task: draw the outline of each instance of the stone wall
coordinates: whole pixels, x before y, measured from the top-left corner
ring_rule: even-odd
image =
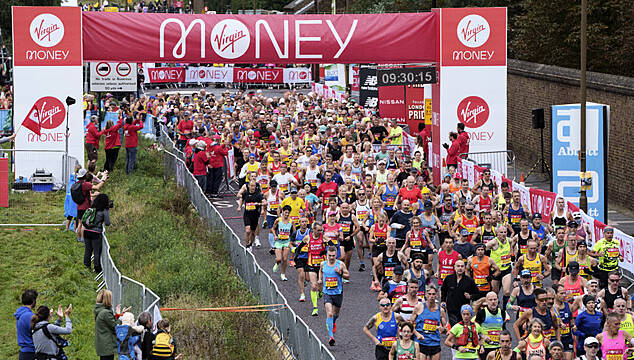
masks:
[[[551,105],[580,103],[579,81],[580,71],[576,70],[509,59],[508,68],[508,148],[514,151],[518,161],[526,165],[533,165],[540,157],[540,130],[532,129],[531,108],[545,108],[544,148],[544,157],[551,166],[551,136],[552,132]],[[634,189],[634,145],[632,140],[634,136],[634,78],[587,72],[587,101],[610,105],[610,113],[608,168],[608,180],[607,184],[609,201],[614,202],[634,211],[634,202],[631,197]]]

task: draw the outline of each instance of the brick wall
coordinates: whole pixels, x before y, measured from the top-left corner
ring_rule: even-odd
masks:
[[[518,162],[528,165],[534,164],[540,156],[540,130],[532,129],[531,108],[545,108],[544,146],[544,157],[551,166],[551,136],[552,132],[551,105],[579,103],[580,99],[579,82],[579,71],[575,70],[514,60],[509,60],[508,69],[508,148],[514,151]],[[624,77],[587,72],[587,101],[610,105],[608,165],[608,196],[610,202],[614,202],[634,211],[634,202],[632,198],[634,187],[634,145],[632,140],[634,136],[634,79]]]

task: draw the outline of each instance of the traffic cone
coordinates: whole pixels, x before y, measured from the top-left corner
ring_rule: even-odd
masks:
[[[520,180],[519,184],[520,182],[520,185],[525,186],[525,183],[524,174],[522,171],[521,175]]]

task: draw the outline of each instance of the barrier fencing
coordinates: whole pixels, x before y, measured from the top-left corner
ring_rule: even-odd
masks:
[[[166,179],[174,178],[177,184],[185,189],[192,203],[201,217],[213,231],[220,232],[232,263],[241,279],[246,283],[252,293],[264,304],[286,304],[286,309],[279,311],[266,312],[270,321],[294,357],[301,360],[334,360],[334,357],[304,321],[293,311],[273,280],[269,276],[260,266],[253,255],[241,244],[240,239],[203,193],[196,180],[186,167],[184,160],[184,154],[178,150],[173,142],[169,137],[163,126],[160,133],[160,142],[164,149],[164,173]]]
[[[477,152],[464,153],[460,154],[461,157],[465,157],[476,165],[493,170],[505,175],[513,180],[517,180],[516,171],[516,158],[514,152],[510,150],[505,151]]]
[[[102,246],[101,260],[103,272],[96,277],[95,280],[102,280],[98,286],[97,291],[101,290],[104,286],[112,292],[113,296],[113,304],[121,304],[124,306],[132,306],[131,311],[137,315],[144,311],[150,312],[153,316],[154,324],[156,324],[160,318],[160,298],[152,291],[143,284],[128,277],[122,275],[115,265],[110,253],[110,246],[104,231]]]

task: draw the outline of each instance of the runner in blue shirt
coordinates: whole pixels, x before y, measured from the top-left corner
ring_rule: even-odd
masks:
[[[324,301],[327,317],[326,323],[329,334],[329,345],[334,347],[335,343],[334,334],[336,331],[336,323],[343,300],[343,279],[348,280],[350,275],[344,263],[337,259],[337,248],[334,246],[329,246],[327,250],[327,262],[321,262],[319,274],[319,283],[323,284]]]

